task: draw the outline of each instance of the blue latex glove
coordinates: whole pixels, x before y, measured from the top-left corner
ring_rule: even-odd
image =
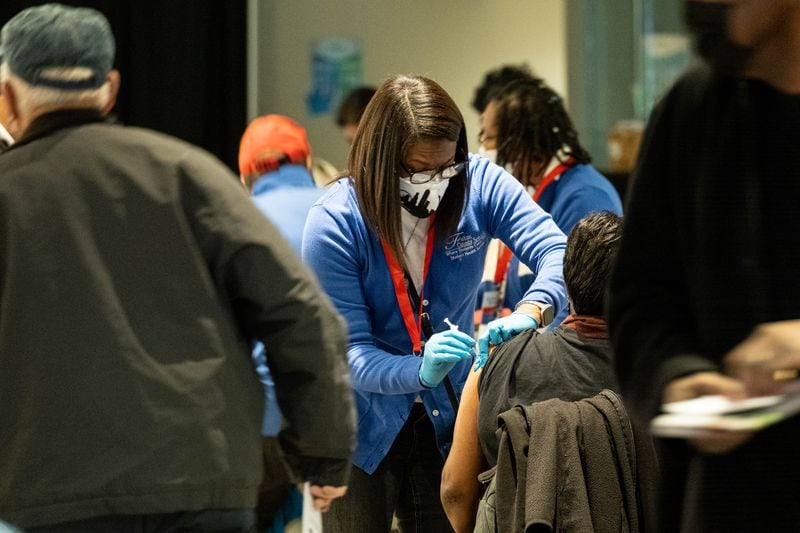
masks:
[[[459,361],[473,358],[473,349],[476,343],[474,339],[468,335],[457,330],[451,329],[431,336],[425,344],[422,364],[419,371],[419,379],[423,386],[433,388],[440,384],[448,373]]]
[[[486,330],[478,340],[478,353],[475,361],[474,370],[478,370],[485,365],[488,355],[490,345],[497,345],[510,339],[525,330],[538,328],[538,322],[532,317],[524,313],[515,312],[508,316],[493,320],[487,326]]]

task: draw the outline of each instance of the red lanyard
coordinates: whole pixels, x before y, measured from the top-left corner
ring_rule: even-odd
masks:
[[[570,157],[567,161],[558,165],[549,172],[542,180],[539,184],[532,198],[537,202],[547,187],[558,178],[563,172],[567,170],[574,161],[574,158]],[[502,283],[505,279],[507,271],[512,255],[511,249],[501,243],[498,255],[494,278],[494,282],[498,284]]]
[[[569,157],[567,161],[558,165],[547,174],[538,185],[533,196],[533,200],[537,202],[547,187],[554,181],[566,170],[567,170],[574,160],[574,158]]]
[[[427,236],[426,250],[425,254],[422,284],[420,291],[418,311],[415,316],[408,290],[415,290],[412,286],[407,288],[405,273],[385,241],[381,239],[382,245],[392,280],[396,296],[403,320],[412,343],[414,354],[420,354],[422,349],[421,339],[423,304],[424,300],[423,293],[433,249],[434,239],[434,220],[431,218]],[[409,278],[408,283],[413,284]]]
[[[502,283],[505,279],[507,271],[512,255],[511,249],[501,243],[499,245],[497,263],[494,276],[494,282],[498,284]]]

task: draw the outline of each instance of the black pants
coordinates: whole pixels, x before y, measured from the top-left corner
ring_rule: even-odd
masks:
[[[349,533],[354,532],[377,533],[390,531],[393,514],[397,516],[400,532],[427,532],[438,533],[452,531],[443,509],[439,493],[443,460],[436,444],[434,429],[422,405],[415,402],[408,420],[401,430],[386,457],[376,471],[371,475],[354,466],[348,485],[348,493],[342,498],[334,500],[329,511],[323,515],[323,530],[327,533]]]
[[[664,533],[679,531],[686,533],[749,533],[760,532],[779,533],[800,531],[800,493],[798,487],[800,476],[800,454],[797,447],[800,442],[800,418],[795,417],[761,431],[752,440],[729,454],[721,455],[703,455],[692,451],[687,445],[680,442],[670,442],[662,448],[662,482],[659,530]]]
[[[223,509],[221,510],[208,510],[159,514],[137,515],[113,515],[26,529],[28,533],[169,533],[187,532],[256,533],[255,513],[251,509]]]

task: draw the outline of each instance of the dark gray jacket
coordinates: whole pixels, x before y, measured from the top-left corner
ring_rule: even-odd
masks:
[[[333,485],[345,484],[353,442],[354,420],[342,322],[291,248],[252,203],[233,175],[214,158],[189,144],[153,132],[104,123],[96,112],[70,111],[41,116],[15,145],[0,156],[0,518],[25,527],[111,514],[144,514],[208,508],[253,508],[262,471],[260,431],[263,396],[249,356],[252,340],[264,340],[286,423],[281,436],[283,451],[300,478]]]
[[[500,415],[500,446],[494,478],[485,496],[478,514],[476,531],[524,531],[545,532],[558,531],[637,532],[652,531],[654,527],[654,492],[656,471],[655,454],[650,437],[635,432],[620,399],[611,391],[606,390],[593,397],[574,402],[551,399],[525,406],[519,405]]]

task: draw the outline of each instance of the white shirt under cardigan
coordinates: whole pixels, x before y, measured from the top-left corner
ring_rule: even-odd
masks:
[[[428,229],[431,218],[419,218],[411,214],[405,209],[401,209],[402,233],[404,248],[405,259],[408,272],[418,293],[423,282],[424,266],[424,261],[427,242]]]

